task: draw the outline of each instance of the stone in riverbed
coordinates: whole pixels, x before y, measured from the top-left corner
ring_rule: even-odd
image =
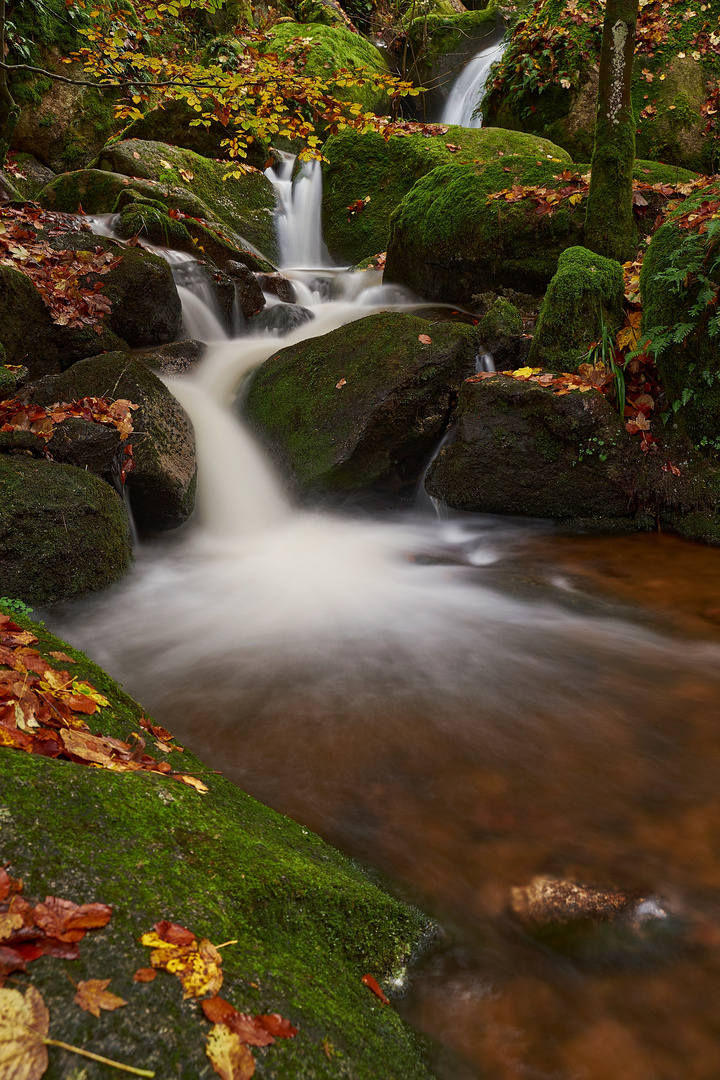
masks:
[[[487,350],[492,354],[496,370],[505,370],[518,368],[524,365],[530,345],[530,338],[524,336],[522,315],[516,306],[506,298],[498,297],[480,321],[477,328],[478,336]]]
[[[254,374],[243,407],[250,424],[302,494],[403,491],[415,484],[444,429],[461,381],[474,370],[477,341],[474,329],[459,323],[431,323],[411,315],[386,312],[369,316],[324,335],[283,349],[263,364]]]
[[[316,317],[312,310],[296,304],[285,304],[281,303],[266,307],[251,319],[248,329],[251,334],[259,334],[272,333],[278,336],[284,335]]]
[[[83,469],[30,458],[0,454],[0,595],[15,597],[29,604],[46,606],[78,598],[106,587],[118,580],[128,571],[132,561],[132,549],[128,521],[121,499],[110,486]]]
[[[184,410],[166,387],[141,361],[122,353],[108,353],[78,363],[60,375],[46,377],[27,389],[27,401],[34,404],[50,405],[58,401],[71,401],[87,396],[107,396],[113,399],[126,399],[140,406],[132,415],[134,430],[131,436],[134,467],[126,479],[134,517],[139,528],[147,530],[162,530],[175,528],[186,520],[193,508],[196,482],[195,442],[191,423]],[[109,446],[107,457],[95,461],[95,471],[110,481],[116,454]],[[65,459],[80,462],[81,443],[74,439],[71,447],[63,434],[64,422],[60,427]]]

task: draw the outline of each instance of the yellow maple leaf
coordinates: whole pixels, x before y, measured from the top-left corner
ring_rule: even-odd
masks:
[[[216,995],[223,984],[222,955],[208,939],[194,940],[186,945],[177,945],[164,941],[156,932],[152,931],[142,935],[141,943],[153,949],[150,959],[152,967],[164,969],[180,978],[184,991],[184,999],[202,997],[207,994]]]

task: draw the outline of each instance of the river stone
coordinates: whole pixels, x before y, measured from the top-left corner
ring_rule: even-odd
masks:
[[[82,903],[95,900],[113,905],[112,919],[104,929],[89,931],[80,944],[80,958],[72,963],[46,956],[28,965],[29,975],[50,1009],[52,1036],[115,1060],[156,1071],[156,1076],[204,1080],[215,1077],[205,1052],[210,1026],[196,1000],[184,1001],[180,981],[162,970],[152,983],[135,983],[132,974],[150,963],[150,952],[137,939],[160,919],[172,920],[217,944],[233,941],[222,949],[223,997],[243,1013],[280,1013],[294,1024],[299,1034],[263,1049],[253,1048],[259,1076],[288,1080],[339,1080],[432,1080],[418,1037],[361,983],[369,972],[386,988],[435,929],[429,918],[379,889],[362,869],[305,828],[267,808],[186,752],[163,752],[141,727],[142,709],[94,663],[40,626],[11,612],[11,617],[40,637],[39,652],[64,651],[77,661],[66,668],[104,693],[111,704],[88,719],[92,732],[130,741],[142,731],[150,755],[207,784],[205,795],[170,777],[148,772],[119,773],[0,748],[0,809],[4,859],[12,876],[23,878],[25,896],[35,901],[49,894]],[[128,1003],[98,1020],[76,1006],[68,974],[76,981],[113,976],[110,988]],[[51,1047],[46,1080],[67,1080],[85,1073],[77,1059]],[[91,1064],[87,1076],[109,1072]]]
[[[439,166],[495,161],[520,156],[537,160],[555,159],[554,165],[571,161],[566,152],[547,140],[495,128],[472,129],[451,125],[443,135],[429,135],[429,131],[402,136],[392,135],[388,138],[377,132],[342,131],[327,140],[322,153],[329,159],[323,166],[323,233],[331,257],[341,265],[352,265],[387,249],[392,213],[418,180]],[[349,215],[348,206],[371,196],[360,213]],[[508,187],[507,174],[502,173],[503,186]]]
[[[488,195],[508,189],[516,183],[549,187],[560,186],[557,161],[520,157],[501,159],[508,164],[452,165],[438,167],[418,181],[398,206],[391,220],[384,280],[404,285],[425,299],[457,304],[471,304],[473,295],[505,287],[541,295],[555,273],[561,252],[582,242],[585,208],[563,201],[550,213],[538,216],[535,202],[529,198],[511,204],[500,198],[488,204]]]
[[[112,399],[126,399],[140,407],[132,413],[134,430],[129,440],[132,444],[134,468],[126,478],[134,518],[140,529],[153,531],[175,528],[186,520],[193,509],[196,479],[195,442],[191,423],[184,410],[158,377],[142,362],[122,353],[107,353],[76,364],[61,375],[45,377],[28,389],[28,400],[33,404],[50,405],[59,401],[71,401],[87,396],[106,396]],[[110,480],[114,461],[114,453],[96,468],[99,474]]]
[[[207,350],[206,343],[193,339],[184,340],[168,344],[142,353],[138,357],[151,368],[164,376],[182,376],[192,371],[204,356]]]
[[[22,364],[28,368],[32,379],[60,371],[77,360],[97,354],[98,349],[116,350],[126,348],[125,342],[111,329],[106,320],[98,322],[99,335],[90,325],[74,328],[55,325],[51,315],[40,294],[28,277],[11,267],[0,266],[0,341],[4,347],[8,364]]]
[[[374,490],[403,491],[415,484],[446,424],[455,395],[464,377],[473,371],[477,344],[474,329],[460,323],[430,323],[411,315],[386,312],[368,316],[325,335],[282,349],[256,371],[243,406],[248,421],[302,493],[347,493]]]
[[[258,273],[256,278],[261,290],[276,295],[283,303],[295,303],[296,299],[296,292],[294,284],[280,273]]]
[[[0,595],[18,598],[29,604],[46,606],[74,599],[107,587],[125,574],[133,561],[128,521],[121,499],[110,486],[83,469],[30,458],[0,454]]]
[[[312,320],[315,316],[312,310],[296,304],[284,304],[280,303],[266,307],[252,318],[248,328],[250,333],[256,335],[269,333],[278,336],[283,336],[292,330]]]
[[[251,270],[242,263],[230,260],[225,266],[225,271],[233,281],[239,305],[245,319],[249,319],[256,315],[264,308],[266,303],[261,285]],[[280,275],[266,275],[270,277],[280,277]]]
[[[557,372],[573,372],[586,357],[590,344],[601,340],[603,323],[607,329],[610,341],[614,342],[616,333],[624,324],[624,284],[622,268],[618,262],[593,253],[583,247],[573,247],[560,254],[556,273],[551,281],[541,307],[527,363]]]
[[[428,493],[455,508],[480,513],[523,515],[587,522],[588,527],[605,528],[608,524],[631,516],[632,472],[628,467],[630,440],[617,414],[599,391],[573,392],[558,397],[551,388],[499,374],[491,378],[466,381],[461,388],[456,413],[457,423],[452,440],[443,446],[430,468],[425,484]]]
[[[502,297],[497,297],[479,323],[477,328],[478,336],[487,351],[492,354],[496,370],[510,370],[524,366],[530,345],[530,338],[524,336],[523,317],[518,308],[510,301]]]

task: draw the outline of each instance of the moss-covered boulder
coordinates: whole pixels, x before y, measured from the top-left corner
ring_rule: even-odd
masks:
[[[274,223],[275,197],[272,185],[262,173],[252,172],[239,179],[225,179],[227,164],[211,160],[184,148],[147,140],[130,139],[105,148],[94,163],[96,168],[132,178],[136,177],[191,196],[195,206],[201,204],[205,211],[195,215],[210,221],[220,221],[272,260],[276,259],[277,251]]]
[[[488,123],[545,136],[565,147],[576,161],[589,160],[593,149],[599,62],[602,34],[603,7],[590,0],[578,0],[577,6],[564,5],[558,0],[541,0],[514,26],[509,44],[484,103],[484,114]],[[637,40],[632,89],[633,112],[637,120],[636,146],[638,155],[704,172],[715,172],[718,154],[716,136],[702,135],[708,119],[703,110],[710,97],[710,83],[720,75],[720,55],[710,35],[717,29],[702,8],[689,0],[676,0],[665,8],[658,2],[641,5],[637,26]],[[532,67],[525,62],[528,55],[533,57]]]
[[[720,356],[717,336],[710,337],[710,320],[715,318],[715,307],[704,308],[699,315],[691,313],[698,300],[702,286],[695,271],[699,268],[713,277],[715,239],[712,232],[700,232],[703,214],[694,223],[685,216],[702,209],[703,203],[720,205],[720,188],[714,185],[686,201],[654,235],[645,257],[641,273],[641,292],[643,303],[643,336],[648,336],[659,350],[656,360],[665,393],[676,420],[695,445],[701,445],[716,453],[720,450]],[[671,270],[677,271],[677,280],[667,280],[662,273]]]
[[[432,126],[426,132],[386,138],[378,132],[357,133],[350,130],[341,132],[327,140],[323,151],[328,160],[323,169],[323,233],[331,257],[340,264],[352,265],[387,248],[390,216],[418,179],[442,165],[498,161],[506,157],[517,156],[547,160],[548,154],[557,162],[570,162],[567,153],[548,141],[492,128],[478,130],[451,125],[443,135],[434,135]],[[347,208],[369,196],[370,200],[359,213],[350,214]]]
[[[495,377],[464,383],[458,399],[455,434],[432,463],[425,484],[427,491],[455,508],[474,512],[568,519],[604,530],[624,521],[631,530],[631,480],[628,476],[628,462],[631,452],[630,440],[619,418],[605,398],[597,391],[556,396],[551,388],[499,374]]]
[[[530,338],[524,334],[523,318],[519,309],[509,300],[503,297],[497,297],[478,324],[477,330],[478,336],[485,349],[492,354],[496,370],[512,369],[523,366],[530,346]]]
[[[142,362],[122,353],[107,353],[77,363],[61,375],[45,377],[28,389],[27,397],[33,404],[48,405],[58,401],[74,401],[86,396],[104,396],[112,399],[125,399],[140,407],[132,415],[134,430],[131,437],[134,467],[127,477],[133,515],[142,530],[162,530],[176,527],[185,521],[193,509],[196,478],[195,445],[193,429],[187,414],[162,382]],[[110,480],[114,462],[110,457],[96,466],[96,472]]]
[[[574,371],[591,344],[601,338],[603,324],[607,329],[612,342],[624,321],[624,284],[622,268],[619,263],[595,254],[582,246],[566,249],[559,257],[557,271],[550,283],[541,307],[527,363],[555,372]]]
[[[320,23],[302,23],[283,22],[275,25],[269,32],[267,42],[260,44],[261,51],[269,54],[274,53],[282,60],[292,58],[306,76],[320,79],[331,84],[332,92],[341,100],[358,103],[365,112],[386,113],[389,99],[384,91],[376,89],[371,80],[352,86],[334,85],[334,77],[342,79],[342,71],[356,77],[359,72],[389,74],[387,63],[379,50],[365,38],[343,26],[331,26]],[[306,54],[306,59],[302,60],[304,44],[308,39],[311,43]]]
[[[33,201],[41,189],[54,178],[55,173],[32,154],[19,152],[12,155],[12,160],[18,171],[13,171],[12,179],[22,198]]]
[[[22,877],[24,896],[36,900],[49,894],[78,902],[99,901],[114,907],[108,926],[88,933],[80,944],[80,959],[69,961],[46,956],[30,963],[27,977],[16,973],[13,986],[23,990],[29,980],[42,993],[50,1012],[50,1036],[163,1076],[208,1080],[215,1076],[205,1051],[210,1028],[197,999],[184,1000],[180,980],[162,970],[152,983],[133,982],[134,972],[149,965],[149,950],[137,940],[159,920],[169,919],[218,944],[222,944],[223,998],[249,1014],[279,1013],[299,1029],[296,1036],[253,1051],[259,1076],[284,1080],[338,1080],[431,1080],[417,1037],[361,983],[368,972],[387,987],[433,929],[423,914],[379,890],[359,867],[304,828],[260,804],[186,752],[164,753],[144,731],[148,752],[177,771],[201,779],[209,789],[205,795],[165,775],[147,772],[119,773],[0,748],[0,853],[13,877]],[[71,674],[94,685],[109,699],[111,705],[88,719],[92,731],[128,741],[141,730],[142,709],[86,657],[40,627],[12,614],[39,636],[40,653],[62,650],[76,660]],[[99,1020],[77,1007],[69,976],[75,981],[112,977],[110,988],[128,1003]],[[86,1074],[73,1056],[51,1047],[47,1080],[64,1080]],[[86,1076],[113,1071],[92,1064]]]
[[[0,595],[17,597],[30,604],[45,606],[80,597],[104,588],[121,578],[129,569],[133,557],[128,521],[121,499],[108,484],[79,468],[26,457],[0,454]]]
[[[357,28],[337,0],[298,0],[295,6],[296,14],[299,22],[343,27],[353,33],[357,33]]]
[[[511,203],[501,199],[488,202],[488,195],[508,189],[515,183],[552,187],[560,184],[557,161],[521,157],[500,160],[508,164],[455,165],[438,167],[416,183],[400,204],[391,219],[385,280],[403,284],[424,298],[451,303],[470,303],[473,295],[504,286],[534,294],[542,293],[555,273],[561,252],[583,242],[584,204],[573,205],[565,198],[551,213],[537,214],[537,204],[530,198]]]
[[[11,267],[0,266],[0,340],[8,363],[25,365],[34,379],[57,372],[80,359],[97,354],[98,349],[121,349],[126,347],[125,343],[110,327],[105,320],[99,323],[99,335],[92,326],[72,327],[56,325],[39,292],[27,276]]]
[[[144,201],[130,203],[124,206],[114,226],[114,233],[125,240],[136,236],[157,245],[178,250],[194,250],[191,235],[179,219],[168,216],[165,209]]]
[[[476,338],[473,329],[460,323],[429,323],[412,315],[380,312],[324,335],[283,349],[257,369],[242,407],[249,423],[302,493],[346,493],[373,490],[403,490],[416,482],[432,448],[444,430],[458,385],[474,368]]]
[[[499,21],[498,5],[495,0],[468,5],[479,10],[460,10],[449,0],[422,0],[407,7],[405,20],[408,38],[408,77],[417,85],[428,89],[417,102],[416,109],[419,117],[440,115],[450,87],[465,64],[475,55],[501,36],[503,23]]]

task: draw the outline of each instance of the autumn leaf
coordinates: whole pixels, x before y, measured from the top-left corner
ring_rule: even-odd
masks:
[[[426,334],[418,335],[418,341],[424,344],[428,345],[432,343],[432,339]]]
[[[150,959],[152,967],[164,969],[178,977],[183,987],[185,1000],[192,997],[202,997],[207,994],[216,995],[222,985],[223,979],[221,954],[208,939],[194,940],[184,945],[176,945],[163,940],[163,938],[154,930],[143,935],[140,940],[142,944],[153,949]]]
[[[49,1026],[49,1014],[42,997],[35,987],[30,984],[24,996],[16,989],[0,989],[0,1076],[9,1080],[38,1080],[48,1068],[48,1057],[45,1042]]]
[[[253,1017],[249,1014],[241,1013],[223,998],[214,997],[203,1001],[202,1006],[206,1018],[213,1024],[226,1024],[247,1045],[261,1047],[273,1044],[276,1038],[293,1038],[299,1030],[279,1014],[257,1015]]]
[[[33,918],[36,925],[45,931],[47,935],[60,941],[73,942],[81,940],[84,936],[87,929],[99,928],[107,925],[112,916],[112,909],[109,905],[98,903],[78,905],[69,900],[48,896],[43,903],[36,904],[33,910]]]
[[[188,929],[176,923],[166,920],[162,920],[155,924],[153,928],[162,941],[172,945],[186,946],[191,944],[196,941],[196,937],[194,933]]]
[[[0,913],[0,942],[11,937],[14,932],[24,925],[24,920],[22,914],[6,912],[8,913]]]
[[[361,982],[366,986],[380,999],[383,1004],[389,1004],[389,1001],[379,984],[372,975],[367,974],[362,977]]]
[[[346,380],[345,378],[341,378],[336,385],[336,389],[340,389],[346,385]]]
[[[128,1004],[125,1000],[106,989],[112,979],[92,979],[79,982],[73,1001],[84,1010],[99,1018],[101,1010],[112,1011]]]
[[[208,1037],[206,1052],[214,1070],[223,1080],[249,1080],[255,1074],[255,1061],[248,1048],[243,1043],[237,1034],[223,1024],[217,1024],[211,1031]]]
[[[157,971],[154,969],[145,967],[137,970],[133,976],[133,981],[140,983],[148,983],[154,980],[157,976]]]

